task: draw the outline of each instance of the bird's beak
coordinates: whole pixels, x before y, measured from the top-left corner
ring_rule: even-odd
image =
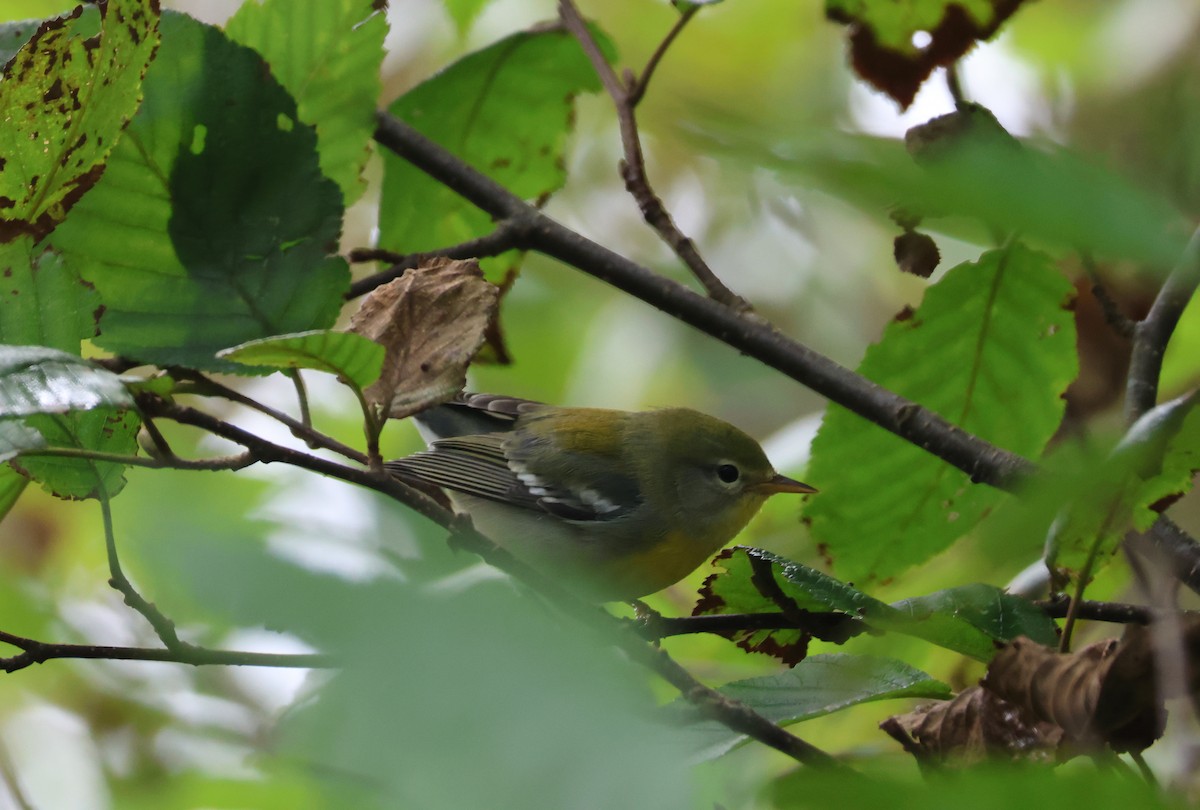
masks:
[[[772,478],[754,488],[769,495],[777,493],[790,493],[805,494],[819,492],[816,488],[785,476],[777,474]]]

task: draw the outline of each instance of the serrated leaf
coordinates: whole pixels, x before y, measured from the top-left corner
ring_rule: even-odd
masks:
[[[85,283],[52,251],[35,252],[30,237],[22,236],[11,242],[0,245],[0,344],[46,346],[77,354],[80,348],[80,340],[95,335],[100,309],[100,301],[93,288]]]
[[[115,142],[138,106],[142,78],[158,44],[158,8],[156,0],[113,0],[100,7],[101,29],[98,39],[76,35],[74,23],[83,13],[82,5],[70,15],[42,22],[33,36],[5,66],[0,88],[0,114],[5,122],[0,135],[0,242],[10,242],[24,235],[37,242],[53,230],[99,178]]]
[[[132,398],[117,376],[78,357],[59,350],[37,346],[16,346],[0,345],[0,419],[40,414],[54,414],[105,407],[125,408],[134,406]]]
[[[904,600],[891,605],[915,619],[936,614],[946,614],[965,621],[995,640],[1005,642],[1025,635],[1042,645],[1055,645],[1058,640],[1057,625],[1039,608],[1026,599],[1007,593],[996,587],[980,583],[976,583],[939,591],[928,595]]]
[[[876,701],[901,698],[945,699],[952,695],[949,686],[898,660],[841,654],[811,656],[790,670],[773,675],[732,682],[719,687],[720,692],[747,705],[773,722],[785,725],[829,714],[853,706]],[[747,740],[746,736],[700,714],[696,708],[681,698],[666,707],[669,717],[685,724],[683,732],[702,758],[709,759],[721,756]]]
[[[950,270],[940,282],[929,289],[919,310],[904,313],[888,326],[881,341],[869,349],[858,371],[871,380],[936,412],[972,434],[1024,457],[1037,457],[1061,421],[1064,405],[1061,394],[1077,373],[1072,312],[1073,289],[1046,255],[1015,244]],[[971,528],[1006,496],[997,490],[972,484],[968,476],[924,451],[838,406],[831,405],[813,445],[809,477],[823,492],[806,506],[805,518],[839,575],[859,583],[892,576],[939,553]],[[847,463],[853,459],[870,459],[870,463]]]
[[[338,375],[360,390],[370,385],[380,376],[385,352],[384,347],[368,339],[353,333],[328,330],[316,330],[308,332],[251,341],[217,353],[224,359],[252,366],[267,366],[275,368],[303,368],[314,369]]]
[[[134,411],[99,408],[88,411],[59,414],[40,414],[26,419],[26,424],[39,432],[49,446],[130,455],[136,454],[136,435],[141,421]],[[57,497],[69,499],[112,497],[118,494],[125,484],[124,471],[125,465],[109,461],[55,456],[25,456],[11,463]]]
[[[996,624],[977,618],[974,624],[961,616],[927,610],[915,610],[907,603],[889,605],[819,571],[760,549],[738,546],[721,552],[714,560],[714,565],[724,568],[724,572],[709,577],[705,582],[693,615],[775,612],[782,610],[779,599],[787,600],[791,607],[811,611],[837,611],[859,618],[875,629],[892,631],[923,639],[939,646],[985,661],[995,653],[995,646],[988,632]],[[740,632],[731,636],[743,649],[775,656],[792,664],[803,657],[803,650],[797,654],[792,647],[807,644],[799,630],[760,630]],[[770,565],[772,590],[777,587],[777,593],[763,593],[763,587],[755,582],[756,566]]]
[[[245,372],[245,367],[215,359],[218,350],[253,339],[332,326],[350,277],[344,260],[327,254],[335,249],[342,216],[341,193],[319,170],[314,130],[297,120],[294,102],[265,69],[256,52],[228,41],[218,29],[170,12],[162,18],[163,48],[144,80],[144,104],[111,157],[104,177],[51,238],[82,277],[96,285],[106,307],[96,343],[116,353],[164,365],[181,364],[196,368]]]
[[[892,97],[904,108],[910,104],[922,82],[938,67],[951,64],[970,50],[977,41],[989,39],[998,28],[1021,4],[1021,0],[902,0],[882,3],[859,0],[825,0],[826,15],[831,19],[850,26],[851,62],[861,77]],[[914,35],[925,33],[929,41],[919,47],[914,41]]]
[[[232,40],[256,49],[270,65],[273,76],[296,98],[299,119],[316,127],[322,172],[340,186],[346,206],[359,197],[366,187],[360,175],[368,157],[381,85],[379,75],[387,26],[386,16],[377,0],[268,0],[244,3],[225,28]]]
[[[576,40],[563,29],[516,33],[464,58],[399,98],[388,111],[523,198],[542,200],[561,187],[565,181],[564,152],[572,121],[572,100],[577,93],[599,91],[599,80]],[[403,159],[385,150],[383,154],[385,171],[380,208],[380,246],[408,253],[433,249],[484,235],[492,229],[492,218]],[[511,259],[483,262],[489,280],[498,280],[517,260]]]
[[[1156,407],[1141,417],[1107,456],[1084,468],[1076,464],[1069,487],[1048,483],[1047,490],[1060,494],[1060,507],[1047,534],[1046,562],[1062,579],[1057,585],[1091,576],[1112,558],[1129,529],[1147,530],[1165,506],[1191,488],[1193,471],[1200,456],[1200,418],[1194,405],[1199,395],[1193,393]]]
[[[28,480],[9,465],[0,465],[0,523],[13,507],[28,484]],[[4,432],[4,423],[0,423],[0,433]]]

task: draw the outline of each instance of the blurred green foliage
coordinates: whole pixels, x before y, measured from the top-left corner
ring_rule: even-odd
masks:
[[[790,671],[714,636],[667,638],[662,646],[701,677],[786,723],[835,713],[793,730],[867,770],[869,779],[786,770],[777,757],[756,744],[697,766],[693,739],[653,705],[677,696],[544,603],[445,543],[445,533],[385,499],[279,465],[218,473],[108,468],[117,542],[134,582],[195,644],[339,652],[351,665],[337,673],[234,671],[114,662],[50,662],[0,680],[4,740],[32,806],[59,807],[858,807],[1000,803],[1170,806],[1142,785],[1096,770],[973,772],[927,784],[856,703],[957,689],[979,673],[968,661],[1020,631],[1052,642],[1048,619],[997,588],[1035,558],[1051,520],[1069,505],[1089,511],[1090,470],[1106,464],[1108,441],[1063,443],[1027,492],[1001,497],[840,409],[832,411],[811,451],[815,495],[802,524],[792,507],[773,503],[740,539],[797,560],[785,585],[800,605],[892,616],[882,635],[857,637]],[[794,338],[868,375],[1008,449],[1038,458],[1061,423],[1063,389],[1076,374],[1068,254],[1087,249],[1103,274],[1151,295],[1177,255],[1195,206],[1195,17],[1158,20],[1163,52],[1119,37],[1133,3],[1047,0],[1022,9],[960,72],[969,92],[1024,144],[991,144],[940,166],[916,166],[897,138],[905,127],[953,109],[935,77],[907,119],[883,111],[845,68],[841,30],[824,22],[821,3],[768,2],[704,7],[667,53],[638,112],[653,184],[726,283]],[[366,3],[247,2],[225,32],[173,12],[162,18],[163,41],[148,73],[124,72],[144,98],[126,131],[115,106],[95,133],[113,153],[98,184],[56,217],[51,253],[29,235],[3,242],[0,335],[3,341],[236,372],[213,353],[245,340],[328,326],[346,315],[344,249],[374,244],[404,252],[437,248],[487,232],[491,221],[393,155],[366,162],[375,104],[390,109],[573,228],[679,281],[689,276],[642,222],[615,169],[619,153],[610,104],[571,37],[525,24],[553,13],[548,4],[447,2],[446,9],[395,0],[385,18]],[[791,426],[767,446],[798,473],[808,462],[812,419],[825,404],[798,384],[569,268],[532,255],[504,300],[503,330],[515,364],[474,369],[473,386],[568,404],[642,408],[683,403],[729,418],[761,438]],[[6,465],[0,471],[0,629],[48,640],[157,646],[150,629],[109,591],[97,504],[54,500]],[[679,14],[665,2],[584,3],[612,59],[639,72]],[[96,408],[26,423],[60,444],[133,452],[134,411]],[[895,208],[923,218],[952,268],[928,282],[899,276],[890,256]],[[1191,422],[1157,455],[1126,520],[1145,519],[1147,501],[1183,490],[1193,455]],[[361,443],[360,416],[351,391],[309,374],[314,425],[347,444]],[[1174,392],[1195,386],[1200,310],[1189,312],[1169,352],[1166,382]],[[183,458],[229,453],[229,444],[165,423],[166,442]],[[280,377],[225,380],[279,409],[295,409],[290,383]],[[688,614],[707,567],[649,602],[670,615]],[[33,711],[58,707],[78,728],[17,736]],[[256,414],[176,393],[282,442],[281,430]],[[769,605],[744,572],[711,584],[755,610]],[[58,773],[98,771],[102,788],[68,802]],[[95,476],[76,460],[62,495],[95,495]],[[0,17],[48,17],[61,3],[9,2]],[[64,481],[63,464],[30,457],[20,464],[43,482]],[[400,455],[419,446],[405,424],[384,434],[385,453]],[[1075,427],[1090,436],[1116,421],[1109,401]],[[67,738],[86,741],[73,763],[49,756]],[[32,28],[4,26],[0,48],[14,47]]]

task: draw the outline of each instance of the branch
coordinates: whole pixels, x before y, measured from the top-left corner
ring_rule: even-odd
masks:
[[[455,515],[437,504],[433,499],[387,475],[349,467],[276,444],[195,409],[145,394],[139,395],[138,403],[144,412],[202,428],[244,446],[261,461],[287,463],[389,495],[441,526],[450,529],[453,543],[480,556],[487,562],[530,586],[567,613],[625,652],[630,658],[653,670],[683,693],[684,697],[733,729],[746,734],[806,764],[816,765],[833,763],[832,758],[741,703],[725,696],[698,681],[663,653],[642,640],[597,607],[582,601],[554,580],[529,567],[473,528],[467,518]]]
[[[779,332],[770,325],[744,317],[736,311],[649,270],[561,225],[388,113],[379,112],[375,140],[496,219],[506,221],[513,229],[516,246],[545,254],[609,284],[718,339],[965,472],[973,481],[1012,491],[1035,468],[1031,462],[963,431],[937,414],[887,390]],[[1191,573],[1183,582],[1200,593],[1200,546],[1164,516],[1157,521],[1150,533],[1156,545],[1161,542],[1174,570]]]
[[[786,336],[768,324],[742,316],[733,309],[661,276],[561,225],[385,111],[380,113],[376,140],[498,220],[509,220],[517,235],[517,246],[551,256],[619,289],[712,336],[935,455],[968,474],[972,480],[1011,490],[1034,466],[1027,460],[972,436],[935,413],[889,391]]]
[[[1106,322],[1115,333],[1122,338],[1133,339],[1135,334],[1137,323],[1123,312],[1104,284],[1094,260],[1088,252],[1080,252],[1081,263],[1091,285],[1090,290],[1100,307]]]
[[[699,7],[694,7],[684,12],[655,52],[640,81],[630,76],[628,84],[622,82],[606,59],[572,0],[560,0],[559,10],[564,26],[577,39],[614,103],[625,157],[619,167],[626,187],[637,203],[644,219],[691,271],[704,287],[710,297],[740,312],[749,312],[750,305],[726,287],[703,259],[691,239],[682,233],[649,183],[634,109],[644,95],[648,81],[667,48]]]
[[[1145,606],[1118,603],[1078,600],[1074,607],[1074,614],[1077,619],[1127,624],[1149,624],[1156,619],[1156,610]],[[1035,602],[1050,618],[1065,618],[1072,609],[1072,599],[1063,593],[1053,598]]]
[[[783,613],[726,614],[674,617],[666,617],[655,613],[643,615],[634,623],[646,638],[657,639],[681,635],[707,633],[725,636],[736,632],[766,630],[797,630],[808,633],[823,641],[841,643],[852,637],[868,631],[868,626],[861,618],[844,613],[832,611],[828,612],[806,612],[800,616],[790,616]]]
[[[21,654],[0,659],[0,669],[9,673],[53,659],[100,659],[167,662],[193,665],[252,666],[291,668],[330,668],[338,665],[334,657],[323,654],[286,654],[217,650],[188,645],[175,649],[158,649],[116,646],[92,645],[43,642],[0,631],[0,641],[21,649]]]
[[[386,270],[360,279],[352,283],[346,295],[346,300],[352,300],[402,276],[406,271],[436,258],[463,259],[474,259],[499,255],[516,248],[515,229],[511,223],[501,220],[490,234],[438,250],[408,254],[399,254],[388,251],[369,249],[358,249],[351,251],[350,260],[355,263],[373,260],[388,261],[393,265]]]
[[[1125,415],[1127,423],[1131,424],[1156,405],[1163,356],[1180,317],[1200,284],[1200,229],[1196,229],[1178,265],[1166,280],[1146,317],[1136,325],[1126,392]]]
[[[687,24],[701,9],[701,5],[692,5],[682,11],[673,26],[652,54],[638,79],[629,81],[628,94],[628,101],[631,106],[636,107],[642,99],[648,87],[650,80],[669,47]]]
[[[245,406],[272,418],[289,428],[292,435],[304,442],[312,449],[323,448],[360,463],[366,463],[367,457],[362,453],[329,437],[314,429],[303,421],[295,419],[283,413],[199,373],[188,369],[174,368],[170,371],[175,378],[191,382],[196,385],[198,392],[220,397]]]

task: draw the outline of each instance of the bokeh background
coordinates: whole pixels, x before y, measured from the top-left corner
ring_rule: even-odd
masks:
[[[814,134],[859,133],[898,139],[911,126],[953,109],[944,80],[935,74],[907,112],[855,80],[846,66],[842,28],[826,21],[818,1],[762,0],[716,4],[700,13],[665,58],[639,111],[651,182],[721,278],[787,334],[852,368],[895,312],[919,301],[927,282],[899,274],[890,255],[896,230],[884,211],[860,211],[830,189],[809,189],[762,157]],[[192,669],[171,665],[59,661],[0,679],[0,808],[225,807],[324,807],[304,768],[276,770],[278,754],[276,725],[321,692],[323,677],[288,671]],[[1045,0],[1022,7],[996,40],[977,48],[961,65],[967,96],[989,107],[1010,132],[1035,143],[1067,145],[1165,198],[1194,219],[1200,210],[1200,5],[1188,0]],[[295,636],[214,616],[209,600],[223,598],[221,566],[197,565],[184,577],[184,550],[220,539],[261,545],[273,559],[365,589],[415,581],[451,592],[495,575],[442,547],[441,533],[379,498],[292,469],[248,469],[236,486],[204,473],[129,472],[130,486],[114,504],[119,538],[135,581],[189,633],[231,647],[279,651],[307,650]],[[532,255],[504,304],[503,327],[513,364],[475,368],[471,387],[567,404],[633,408],[686,404],[728,419],[761,438],[780,469],[800,477],[824,402],[800,385],[578,272]],[[62,502],[31,489],[0,527],[0,627],[46,639],[154,645],[149,629],[108,589],[97,504]],[[606,96],[579,99],[567,186],[546,209],[566,225],[666,275],[690,283],[677,261],[642,221],[616,172],[620,141]],[[463,32],[437,0],[391,0],[382,105],[465,53],[556,14],[551,0],[496,0]],[[1124,350],[1083,300],[1079,314],[1085,366],[1073,405],[1082,429],[1117,422]],[[581,0],[579,4],[617,43],[621,64],[639,69],[677,16],[662,0]],[[751,746],[714,765],[661,780],[689,802],[710,798],[749,807],[759,780],[784,768],[783,760]],[[964,545],[875,594],[890,599],[921,593],[952,570],[956,581],[1004,582],[1028,563],[981,541]],[[666,645],[712,683],[774,670],[774,662],[751,660],[721,640],[682,638]],[[796,504],[774,500],[742,539],[816,566],[822,562],[799,523]],[[872,707],[801,731],[831,751],[887,748],[872,721],[896,709]],[[311,375],[316,422],[347,442],[358,440],[354,403],[342,388]],[[1200,312],[1186,314],[1165,371],[1168,394],[1194,386],[1200,358]],[[1101,267],[1121,303],[1135,316],[1147,306],[1164,268]],[[492,659],[463,654],[464,638],[396,631],[406,642],[444,651],[455,672]],[[348,212],[344,248],[372,246],[377,189]],[[163,3],[219,25],[241,5],[234,0]],[[703,571],[650,602],[664,612],[687,613]],[[891,640],[888,652],[965,682],[973,675]],[[71,3],[7,0],[0,20],[50,16]],[[936,234],[946,268],[975,257],[982,247]],[[280,407],[290,407],[290,385],[269,379],[246,384],[246,390]],[[385,435],[387,453],[400,456],[420,446],[406,425],[394,425]],[[381,633],[414,619],[399,605],[377,616]],[[289,440],[262,418],[238,412],[238,424]],[[549,634],[507,645],[532,661]],[[444,671],[419,669],[406,683],[433,686]],[[522,670],[499,664],[497,678],[523,682]],[[520,725],[508,715],[492,718],[498,734]],[[193,451],[213,454],[228,449],[206,440]],[[583,723],[602,724],[601,713],[582,712]],[[538,665],[564,668],[562,654]],[[181,449],[193,439],[170,435]],[[430,757],[430,773],[446,765]]]

